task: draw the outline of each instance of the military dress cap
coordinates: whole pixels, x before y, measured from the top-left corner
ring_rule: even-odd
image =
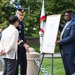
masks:
[[[27,8],[17,8],[19,16],[20,15],[25,15],[25,11],[29,9]]]

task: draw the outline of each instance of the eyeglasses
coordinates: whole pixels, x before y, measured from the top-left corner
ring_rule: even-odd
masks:
[[[63,15],[66,16],[72,16],[70,15]]]
[[[64,17],[65,16],[71,16],[71,14],[65,13]]]

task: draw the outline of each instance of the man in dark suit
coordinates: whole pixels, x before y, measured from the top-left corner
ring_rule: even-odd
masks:
[[[19,24],[17,28],[19,32],[19,40],[18,45],[19,43],[18,50],[18,62],[16,71],[15,75],[18,75],[18,68],[20,64],[20,75],[26,75],[27,67],[27,61],[26,52],[29,52],[29,46],[27,45],[25,36],[24,31],[25,27],[24,29],[24,24],[23,20],[25,12],[26,9],[22,8],[17,8],[17,10],[16,14],[19,20]]]
[[[64,17],[66,21],[66,23],[64,27],[64,28],[60,26],[59,25],[59,30],[62,31],[61,34],[60,40],[58,40],[57,39],[56,44],[59,45],[62,51],[62,57],[65,70],[65,75],[71,75],[75,73],[75,22],[73,18],[73,10],[69,9],[65,12],[65,17]]]

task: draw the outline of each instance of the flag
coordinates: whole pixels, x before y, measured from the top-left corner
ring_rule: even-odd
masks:
[[[46,19],[44,6],[44,0],[43,0],[41,13],[40,20],[40,28],[41,32],[45,33],[44,32],[44,27],[45,23],[44,25]]]
[[[19,8],[21,8],[21,6],[19,2],[16,7],[16,9]],[[18,16],[18,10],[16,10],[16,16]]]
[[[40,18],[40,29],[39,33],[40,37],[40,50],[41,52],[43,38],[44,32],[45,21],[46,19],[44,6],[44,0],[43,0],[42,5],[41,13]]]
[[[16,7],[17,8],[21,8],[21,6],[19,2]]]

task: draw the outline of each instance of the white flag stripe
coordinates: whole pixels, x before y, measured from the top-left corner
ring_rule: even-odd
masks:
[[[44,0],[43,0],[42,7],[41,13],[41,17],[44,16],[45,16],[45,12],[44,5]]]

